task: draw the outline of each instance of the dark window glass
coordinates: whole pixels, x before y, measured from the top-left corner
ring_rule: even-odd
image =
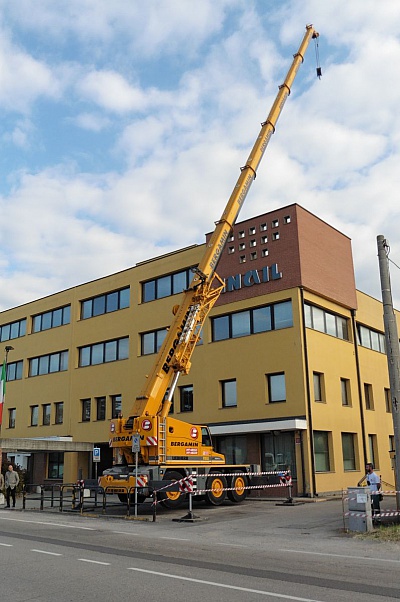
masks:
[[[246,311],[237,313],[231,315],[231,321],[232,337],[234,338],[249,335],[250,333],[250,311]]]
[[[49,370],[49,356],[43,356],[39,358],[39,363],[38,374],[41,375],[47,374]]]
[[[117,341],[112,341],[105,343],[105,348],[104,361],[106,362],[115,361],[117,358]]]
[[[26,332],[26,319],[22,319],[20,322],[20,330],[19,335],[20,337],[25,336]]]
[[[82,402],[82,422],[90,421],[91,405],[91,400],[89,399],[83,399]]]
[[[70,310],[71,310],[70,306],[65,306],[63,309],[63,324],[69,324],[70,322]]]
[[[52,312],[47,312],[42,314],[41,330],[46,330],[51,328],[52,326]]]
[[[163,298],[167,296],[170,296],[172,292],[171,287],[171,276],[166,276],[157,279],[157,297],[158,299]]]
[[[10,339],[10,337],[11,325],[9,324],[2,326],[1,331],[1,341],[5,341]]]
[[[38,375],[38,372],[39,358],[32,358],[30,361],[29,370],[29,374],[30,376],[34,376]]]
[[[143,302],[146,302],[150,301],[155,300],[155,280],[154,280],[144,283],[143,288]]]
[[[16,363],[12,363],[7,365],[7,372],[6,377],[7,381],[10,381],[15,380],[16,368]]]
[[[187,282],[187,271],[183,271],[185,272],[180,272],[172,275],[172,293],[174,294],[179,293],[186,289],[188,285]]]
[[[64,403],[62,402],[58,402],[56,403],[55,404],[55,423],[58,424],[62,424],[63,422],[63,413]]]
[[[94,365],[103,363],[104,359],[104,346],[103,342],[98,344],[92,345],[91,364]]]
[[[64,459],[64,452],[49,452],[48,469],[48,479],[63,479]]]
[[[32,326],[32,332],[39,332],[41,329],[41,320],[42,316],[40,315],[33,317]]]
[[[55,354],[51,354],[50,356],[50,360],[49,373],[58,372],[60,368],[60,355],[61,354],[57,353]]]
[[[236,380],[232,379],[234,380],[222,381],[222,403],[223,407],[237,407],[237,385]]]
[[[282,402],[286,401],[286,393],[285,376],[284,372],[279,374],[269,375],[268,378],[269,400],[270,403]]]
[[[97,421],[104,421],[106,417],[106,397],[102,396],[104,397],[98,397],[96,400],[97,408],[96,417]]]
[[[129,341],[128,337],[123,339],[119,339],[118,344],[118,358],[119,360],[126,359],[129,357]]]
[[[62,321],[63,313],[62,307],[58,309],[53,311],[52,314],[52,328],[57,327],[62,325]]]
[[[45,404],[42,406],[43,414],[43,425],[50,425],[51,413],[51,404]]]
[[[263,332],[271,330],[271,308],[270,306],[264,307],[253,310],[253,332],[256,333]]]
[[[106,297],[103,295],[93,299],[93,314],[91,315],[95,316],[100,315],[105,313],[105,307]]]
[[[313,436],[314,444],[314,448],[315,468],[316,472],[326,472],[330,471],[329,443],[329,433],[321,431],[315,431]]]
[[[180,412],[189,412],[193,411],[193,386],[191,385],[180,387],[180,406],[181,404]]]
[[[11,324],[10,337],[10,339],[18,338],[19,336],[19,322],[17,322]]]
[[[38,424],[38,405],[34,405],[36,406],[31,406],[31,426],[37,426]]]
[[[60,355],[60,371],[64,371],[68,370],[68,351],[62,351]]]
[[[229,338],[229,316],[224,316],[213,319],[213,340],[216,341],[227,339]]]
[[[114,395],[111,397],[112,405],[112,418],[118,418],[122,411],[122,396],[120,395]]]
[[[91,354],[90,351],[91,351],[90,347],[84,347],[80,349],[80,356],[79,365],[82,366],[89,366],[90,364],[90,358]]]
[[[82,319],[86,319],[92,317],[93,313],[93,301],[94,300],[91,299],[84,301],[82,303]]]
[[[280,329],[285,328],[293,326],[292,307],[291,301],[286,301],[288,302],[278,303],[273,306],[274,312],[274,329]]]
[[[130,290],[131,289],[127,288],[119,291],[119,308],[121,309],[129,307],[130,299]]]
[[[141,346],[141,353],[142,355],[146,355],[155,353],[156,343],[155,345],[156,337],[156,333],[154,332],[149,332],[151,333],[146,333],[142,335],[141,340],[142,345]]]
[[[106,312],[109,313],[118,310],[118,299],[119,295],[118,292],[112,292],[114,293],[109,293],[106,298]]]
[[[15,428],[16,418],[16,408],[10,408],[9,411],[9,428]]]

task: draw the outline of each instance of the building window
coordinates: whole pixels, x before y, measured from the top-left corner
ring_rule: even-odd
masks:
[[[251,252],[250,255],[250,260],[252,261],[257,259],[257,252]]]
[[[31,420],[30,425],[33,426],[38,426],[38,416],[39,406],[37,405],[33,405],[35,406],[31,406]]]
[[[237,435],[235,436],[230,436],[218,437],[218,452],[224,454],[228,464],[245,464],[248,462],[247,447],[247,437],[244,435]]]
[[[239,250],[241,251],[245,250],[246,246],[246,244],[244,243],[240,243],[239,246]]]
[[[269,253],[268,249],[263,249],[261,253],[262,257],[267,257]]]
[[[268,241],[268,236],[262,236],[261,239],[261,244],[266,244]]]
[[[33,316],[32,321],[32,332],[34,333],[46,330],[64,325],[70,323],[70,305],[69,305],[59,308]]]
[[[394,435],[389,435],[389,451],[395,451],[395,442]]]
[[[13,429],[15,428],[16,418],[16,408],[10,408],[9,411],[9,415],[8,428]]]
[[[347,324],[347,319],[335,314],[326,311],[321,308],[306,303],[304,306],[306,327],[331,335],[344,340],[349,340]]]
[[[260,231],[266,231],[267,229],[267,223],[264,223],[260,224]]]
[[[99,421],[104,421],[106,417],[106,398],[107,397],[103,396],[101,397],[97,397],[96,400],[96,420]]]
[[[142,301],[143,303],[177,294],[188,288],[193,275],[193,268],[188,268],[188,269],[164,276],[142,283]]]
[[[272,234],[272,240],[274,241],[279,240],[280,237],[279,232],[275,232],[273,233]]]
[[[249,246],[252,247],[256,247],[257,244],[255,239],[252,239],[250,242]]]
[[[49,425],[50,425],[51,415],[51,404],[43,404],[42,407],[42,424],[46,426]]]
[[[340,379],[341,389],[341,394],[342,406],[351,406],[351,398],[350,387],[350,383],[349,379],[343,378]]]
[[[289,224],[291,222],[291,218],[290,216],[286,216],[283,218],[284,224]]]
[[[323,373],[313,372],[314,397],[315,402],[321,402],[325,401],[324,390],[324,377]]]
[[[24,336],[26,333],[26,318],[13,322],[0,326],[0,343],[5,341],[10,340]]]
[[[285,375],[283,372],[281,373],[267,375],[268,389],[268,397],[269,403],[277,403],[286,401],[286,392]]]
[[[367,410],[374,410],[374,403],[372,385],[368,383],[364,383],[364,388],[365,406]]]
[[[9,363],[7,365],[7,375],[6,377],[7,381],[11,381],[18,380],[22,379],[23,369],[23,360],[15,362]]]
[[[233,246],[229,246],[228,249],[228,254],[233,254],[235,250],[235,247]]]
[[[179,387],[180,391],[180,412],[193,412],[193,385],[188,385],[186,386]]]
[[[245,255],[241,255],[239,259],[239,263],[241,263],[241,264],[246,262],[246,257]]]
[[[91,399],[83,399],[81,400],[82,410],[82,422],[85,422],[90,421],[91,411]]]
[[[390,389],[386,388],[384,390],[386,413],[391,413],[392,404],[391,403],[391,394]]]
[[[62,351],[56,353],[29,359],[29,375],[30,377],[64,371],[68,370],[68,351]]]
[[[227,241],[229,242],[233,242],[234,240],[234,235],[233,233],[229,235]]]
[[[81,302],[81,319],[86,319],[107,313],[110,313],[125,308],[129,307],[129,301],[130,289],[128,287],[122,289],[88,299]]]
[[[372,350],[380,352],[386,354],[386,347],[385,338],[384,334],[366,327],[358,323],[356,328],[357,332],[357,341],[360,346],[365,347]]]
[[[101,364],[119,360],[127,359],[129,355],[128,353],[129,349],[129,337],[125,337],[120,339],[98,343],[83,347],[79,349],[79,367],[82,367]]]
[[[293,326],[292,307],[291,301],[284,302],[234,313],[218,317],[212,319],[212,341],[214,342],[227,339],[240,337],[289,327]]]
[[[222,403],[222,408],[233,407],[237,407],[237,384],[236,379],[221,381]]]
[[[120,394],[111,396],[112,414],[112,419],[118,418],[122,413],[122,396],[123,395]]]
[[[244,238],[245,236],[245,232],[243,231],[239,231],[238,236],[239,240],[240,238]]]
[[[342,433],[342,444],[343,462],[343,466],[345,471],[352,470],[356,470],[355,445],[355,435],[352,433]]]
[[[272,227],[275,228],[279,226],[279,221],[280,220],[276,219],[272,221]]]
[[[63,422],[63,418],[64,402],[56,402],[55,405],[55,424],[62,424]]]
[[[318,472],[330,472],[330,464],[329,441],[329,432],[321,431],[314,431],[313,437],[314,445],[315,471]]]
[[[161,346],[164,341],[167,334],[167,329],[159,329],[154,331],[141,334],[141,355],[145,355],[157,353]]]
[[[254,227],[250,227],[249,230],[249,235],[254,235],[256,232],[256,228]]]
[[[48,479],[63,479],[64,459],[64,452],[50,452],[48,458]]]
[[[379,468],[379,461],[377,443],[377,436],[374,434],[369,434],[368,437],[369,463],[370,461],[373,465],[375,469]]]

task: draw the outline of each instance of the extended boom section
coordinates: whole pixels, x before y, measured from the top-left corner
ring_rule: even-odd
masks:
[[[256,175],[258,167],[270,140],[304,55],[311,39],[318,37],[318,33],[309,25],[284,81],[279,90],[269,114],[262,127],[223,212],[207,245],[203,257],[195,270],[189,288],[183,292],[181,303],[172,310],[175,316],[142,392],[136,399],[128,419],[120,418],[111,422],[110,444],[114,449],[114,466],[99,479],[101,485],[116,492],[127,491],[129,487],[136,487],[137,467],[134,474],[134,454],[132,450],[132,435],[140,437],[139,471],[145,480],[176,480],[198,471],[198,484],[204,488],[212,483],[213,465],[218,465],[218,473],[226,471],[228,478],[218,477],[219,486],[232,485],[233,491],[229,498],[237,502],[245,498],[247,479],[242,476],[234,477],[235,471],[242,474],[250,469],[246,466],[227,466],[223,455],[213,451],[210,434],[207,427],[189,424],[168,416],[173,394],[180,374],[188,374],[194,349],[200,337],[202,328],[208,315],[224,289],[224,283],[215,272],[223,250]],[[163,500],[164,505],[175,506],[185,496],[172,494],[166,494]],[[224,495],[219,496],[214,493],[206,497],[212,503],[222,503]],[[141,495],[145,497],[150,492],[143,486]]]

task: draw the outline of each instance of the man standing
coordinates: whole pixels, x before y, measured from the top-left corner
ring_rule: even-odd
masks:
[[[372,518],[375,519],[380,519],[380,500],[381,494],[379,493],[381,486],[380,477],[374,472],[374,468],[372,463],[366,463],[366,477],[367,484],[370,488],[371,494]]]
[[[7,471],[5,476],[6,496],[6,508],[10,508],[10,496],[13,502],[13,506],[15,509],[16,497],[16,489],[19,482],[19,477],[18,473],[14,470],[12,465],[10,464]]]

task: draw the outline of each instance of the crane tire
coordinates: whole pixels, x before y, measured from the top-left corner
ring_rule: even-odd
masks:
[[[229,478],[229,487],[232,490],[228,490],[227,495],[229,500],[235,503],[239,503],[245,500],[247,496],[247,491],[246,487],[248,486],[248,476],[239,473]]]
[[[158,499],[160,500],[163,507],[171,509],[179,508],[185,502],[186,498],[186,494],[182,492],[163,491],[158,493]],[[170,470],[165,473],[163,480],[167,480],[178,481],[184,477],[179,472]]]
[[[225,501],[227,493],[226,489],[227,487],[227,481],[225,476],[217,474],[216,475],[210,474],[206,482],[206,489],[205,498],[207,502],[215,506],[221,505]]]

